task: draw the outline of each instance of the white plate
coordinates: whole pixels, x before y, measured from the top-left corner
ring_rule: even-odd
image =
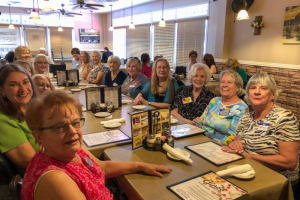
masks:
[[[99,112],[94,114],[96,115],[94,116],[99,117],[106,117],[112,114],[108,113],[109,112]]]
[[[127,95],[121,94],[122,97],[125,97]]]
[[[145,109],[147,107],[144,105],[137,105],[132,107],[135,109],[139,109],[137,110]]]
[[[131,100],[122,100],[122,104],[132,103],[131,102],[133,101]]]
[[[71,89],[72,92],[80,92],[82,90],[80,89]]]
[[[54,88],[57,89],[62,90],[66,88],[64,87],[56,87],[58,88]]]
[[[178,122],[178,120],[174,118],[171,118],[171,124],[174,124]]]
[[[237,174],[232,174],[232,176],[243,179],[249,179],[254,177],[255,175],[256,174],[252,174],[251,171],[246,172]],[[231,165],[227,167],[227,169],[232,168],[240,165]]]
[[[104,124],[104,127],[107,128],[115,128],[121,126],[121,123],[117,122],[112,122]]]
[[[189,158],[190,157],[190,153],[186,151],[182,150],[179,148],[174,148],[174,150],[175,150],[182,153],[183,154]],[[181,160],[181,159],[176,157],[169,153],[166,154],[171,158],[175,160]]]
[[[86,112],[87,111],[86,108],[82,108],[82,112]]]

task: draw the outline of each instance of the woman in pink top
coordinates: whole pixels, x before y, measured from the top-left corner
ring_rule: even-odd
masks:
[[[149,54],[145,53],[141,55],[142,67],[143,65],[141,72],[142,73],[146,75],[149,79],[151,79],[152,73],[152,69],[149,65],[150,61],[150,57]]]
[[[25,118],[27,123],[40,147],[40,149],[34,156],[30,162],[25,175],[22,186],[22,198],[25,200],[69,199],[84,200],[113,199],[113,196],[105,186],[105,178],[109,178],[139,171],[162,177],[161,172],[170,172],[171,168],[164,166],[144,163],[126,162],[100,161],[89,152],[82,144],[82,130],[81,128],[84,124],[84,118],[82,118],[82,109],[80,103],[75,99],[63,91],[50,91],[43,99],[34,99],[28,106]]]

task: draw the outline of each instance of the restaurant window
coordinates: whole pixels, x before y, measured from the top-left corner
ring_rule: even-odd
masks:
[[[134,29],[126,29],[126,56],[127,58],[132,57],[139,57],[142,55],[140,54],[146,53],[150,54],[150,26],[148,25],[146,26],[136,26],[136,28]]]
[[[167,26],[165,27],[160,27],[157,25],[154,26],[154,56],[152,57],[155,57],[155,55],[160,54],[169,62],[171,68],[172,66],[173,68],[174,49],[175,26],[175,24],[173,23],[167,23]]]
[[[126,58],[126,29],[124,28],[122,29],[115,29],[113,32],[113,51],[114,55],[119,57],[120,58]]]
[[[189,52],[193,50],[197,51],[198,55],[197,61],[199,62],[203,59],[204,45],[206,22],[205,24],[206,19],[199,19],[192,21],[180,22],[178,23],[177,40],[176,66],[186,66],[187,63],[190,62],[189,57]]]
[[[39,28],[31,27],[33,28],[27,27],[24,29],[26,41],[25,47],[26,46],[30,49],[32,54],[34,55],[38,54],[39,47],[40,48],[46,48],[46,32],[45,28]]]
[[[51,48],[53,48],[54,56],[55,59],[61,58],[61,50],[62,48],[64,58],[72,58],[71,52],[72,46],[72,29],[70,28],[63,28],[63,31],[61,32],[58,31],[57,27],[51,27],[50,30],[50,38]]]

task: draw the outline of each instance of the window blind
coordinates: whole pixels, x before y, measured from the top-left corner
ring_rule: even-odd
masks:
[[[24,30],[26,37],[26,46],[30,49],[32,54],[37,54],[40,47],[46,48],[46,33],[45,28],[27,28],[27,26]]]
[[[70,28],[63,28],[63,32],[59,32],[57,28],[50,28],[50,38],[51,48],[53,48],[54,56],[55,59],[61,58],[61,47],[63,51],[63,57],[66,58],[72,58],[71,52],[72,46],[72,29]]]
[[[160,27],[157,25],[154,26],[154,56],[152,57],[155,57],[155,55],[160,54],[169,62],[171,69],[173,66],[174,50],[175,24],[169,23],[168,22],[166,27]]]
[[[139,57],[140,59],[141,54],[146,53],[150,54],[150,26],[148,25],[146,26],[136,26],[136,28],[135,29],[131,29],[127,28],[126,31],[126,56],[127,58],[132,57]]]
[[[182,22],[178,22],[177,41],[177,48],[176,65],[179,66],[186,66],[187,63],[190,62],[189,57],[189,52],[193,50],[197,51],[198,55],[197,61],[199,62],[202,60],[203,56],[204,47],[205,31],[205,20],[207,19],[198,19],[194,21]]]

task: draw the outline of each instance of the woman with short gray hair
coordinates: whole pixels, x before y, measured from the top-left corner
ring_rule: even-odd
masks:
[[[87,81],[94,84],[100,84],[105,73],[109,71],[109,68],[102,64],[101,61],[101,53],[98,51],[94,51],[91,53],[92,61],[93,61],[95,65],[93,69],[90,72],[87,78]]]
[[[299,182],[299,177],[298,173],[299,169],[299,154],[300,142],[299,125],[298,121],[292,112],[276,105],[276,101],[279,91],[277,88],[275,80],[267,74],[259,73],[251,77],[246,88],[246,98],[253,107],[254,111],[250,113],[246,113],[243,117],[237,131],[237,135],[231,143],[227,146],[222,148],[223,151],[242,154],[282,174],[287,177],[293,186],[293,189],[298,189],[296,183]]]
[[[206,131],[206,135],[212,139],[216,141],[222,145],[228,145],[233,138],[236,134],[240,121],[247,110],[248,112],[248,106],[238,97],[244,89],[242,89],[243,83],[242,79],[234,70],[226,70],[221,73],[220,78],[220,83],[219,88],[221,97],[217,97],[211,100],[205,111],[203,113],[201,117],[196,119],[197,125],[202,127]]]
[[[172,107],[172,115],[189,123],[193,124],[196,122],[195,119],[200,117],[211,99],[215,97],[215,94],[208,90],[204,85],[210,81],[211,73],[207,65],[198,63],[200,64],[194,64],[190,70],[188,74],[188,79],[193,83],[189,86],[182,86],[177,90]]]
[[[112,56],[114,55],[110,56],[109,55],[108,62],[110,70],[110,71],[107,72],[105,76],[105,80],[104,84],[109,87],[116,86],[121,86],[126,78],[127,76],[124,72],[120,70],[121,61],[120,60],[118,56]]]

